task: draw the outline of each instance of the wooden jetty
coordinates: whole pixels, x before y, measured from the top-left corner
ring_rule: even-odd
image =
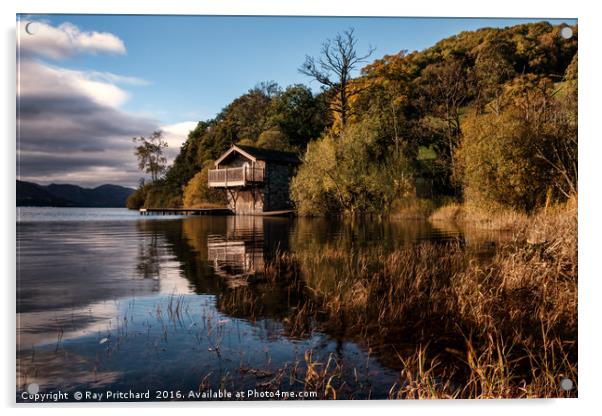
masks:
[[[140,208],[140,215],[232,215],[233,213],[230,209],[226,208]]]
[[[228,208],[139,208],[140,215],[183,215],[187,216],[192,215],[232,215],[234,214],[232,210]],[[279,211],[268,211],[251,214],[247,214],[245,215],[264,216],[276,216],[281,217],[294,216],[297,212],[294,210],[281,210]]]

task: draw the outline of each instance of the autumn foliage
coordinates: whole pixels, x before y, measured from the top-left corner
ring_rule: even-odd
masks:
[[[572,27],[573,36],[567,40],[560,35],[561,27],[542,22],[499,29],[490,28],[461,33],[420,52],[401,52],[377,60],[363,68],[361,75],[350,83],[350,88],[361,89],[350,102],[348,121],[343,130],[336,122],[320,140],[309,146],[305,157],[306,163],[295,180],[293,196],[301,213],[346,212],[388,212],[395,200],[402,200],[410,194],[407,186],[393,186],[393,195],[388,192],[396,181],[431,184],[431,196],[449,196],[461,201],[493,209],[500,208],[529,211],[552,201],[562,202],[577,193],[577,26]],[[378,180],[372,180],[372,169],[378,171]],[[361,126],[372,125],[368,133]],[[374,192],[375,186],[381,186],[381,191]]]
[[[573,35],[569,40],[561,36],[561,27],[541,22],[502,28],[488,28],[464,32],[443,40],[422,51],[403,51],[377,59],[361,68],[373,51],[357,51],[353,31],[344,32],[323,45],[322,56],[307,59],[299,71],[318,81],[323,88],[318,94],[301,84],[282,88],[273,82],[261,83],[229,104],[213,119],[201,122],[191,131],[178,156],[165,173],[136,196],[136,205],[170,204],[177,206],[220,200],[206,189],[206,165],[235,143],[297,152],[304,162],[293,182],[292,197],[300,213],[315,215],[334,213],[386,213],[405,199],[419,197],[417,189],[432,198],[452,198],[459,202],[524,211],[530,211],[552,201],[561,202],[577,193],[577,26],[571,26]],[[352,59],[360,73],[337,72],[337,66],[322,66],[320,62]],[[338,40],[345,48],[334,48]]]

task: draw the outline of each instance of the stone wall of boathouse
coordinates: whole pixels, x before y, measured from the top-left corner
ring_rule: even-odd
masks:
[[[265,173],[266,177],[264,183],[264,201],[263,205],[264,211],[270,211],[289,210],[294,207],[290,198],[290,182],[294,174],[295,169],[293,165],[283,164],[267,163]]]
[[[270,211],[289,210],[293,208],[293,204],[290,198],[290,182],[295,172],[295,166],[288,164],[272,163],[258,160],[255,166],[264,168],[264,182],[242,187],[229,188],[225,190],[229,207],[235,214],[240,215],[258,214]],[[250,162],[245,157],[236,157],[223,164],[219,168],[231,168],[243,166],[245,162]]]

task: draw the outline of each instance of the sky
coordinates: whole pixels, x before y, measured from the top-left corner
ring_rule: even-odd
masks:
[[[307,55],[317,56],[324,41],[347,29],[354,28],[360,53],[375,47],[374,59],[403,50],[422,50],[451,35],[484,27],[502,27],[543,20],[556,24],[564,23],[575,24],[573,19],[495,19],[284,17],[94,15],[17,15],[17,129],[17,179],[43,183],[71,183],[89,187],[110,183],[135,187],[141,177],[133,151],[132,136],[148,136],[155,129],[162,129],[169,143],[168,159],[173,160],[186,136],[198,121],[212,118],[234,99],[263,81],[275,81],[282,86],[303,83],[317,91],[319,86],[297,71]]]

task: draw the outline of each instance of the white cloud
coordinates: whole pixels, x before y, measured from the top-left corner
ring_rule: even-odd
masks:
[[[126,54],[126,49],[122,40],[113,34],[105,32],[94,32],[82,31],[76,26],[70,23],[63,23],[56,27],[40,21],[23,20],[18,22],[17,33],[17,39],[19,50],[22,55],[37,55],[55,59],[59,59],[79,53],[88,53],[95,54],[99,53],[120,54]],[[30,34],[27,29],[28,24],[35,26],[35,33]]]
[[[135,136],[147,136],[157,129],[162,129],[169,146],[166,153],[168,163],[172,163],[191,130],[196,127],[197,121],[188,121],[160,126],[155,117],[132,114],[120,109],[130,96],[121,86],[140,86],[149,84],[144,79],[95,70],[73,70],[50,64],[39,58],[61,59],[77,53],[125,53],[125,47],[119,38],[110,33],[84,32],[68,22],[55,27],[36,20],[37,30],[33,36],[25,32],[25,21],[18,24],[18,45],[21,51],[17,76],[18,170],[20,179],[44,183],[51,181],[75,183],[90,186],[106,183],[114,183],[135,186],[141,174],[137,168],[131,138]]]
[[[90,185],[113,183],[135,185],[141,174],[137,171],[131,138],[135,136],[146,135],[160,127],[156,120],[130,114],[119,108],[129,96],[124,90],[110,82],[100,80],[98,73],[71,70],[54,66],[29,58],[21,60],[18,75],[17,101],[18,149],[17,153],[19,176],[22,180],[68,182]],[[112,78],[104,73],[106,79]],[[112,79],[120,79],[117,75]]]
[[[108,72],[92,71],[87,72],[89,79],[99,80],[115,84],[120,84],[136,86],[143,86],[151,84],[143,79],[136,77],[119,75],[112,73]]]
[[[198,123],[194,121],[187,121],[183,122],[161,126],[161,130],[164,132],[164,136],[169,145],[169,147],[178,148],[182,145],[187,138],[190,131],[195,129]]]
[[[45,64],[29,59],[22,59],[17,76],[17,96],[38,95],[59,95],[69,93],[86,96],[97,104],[113,107],[118,107],[127,100],[128,94],[123,90],[112,83],[99,80],[96,72],[70,70]]]
[[[194,121],[187,121],[168,125],[164,125],[159,128],[164,132],[164,137],[168,144],[167,155],[168,161],[170,164],[179,152],[181,146],[186,140],[190,131],[195,129],[198,123]]]

